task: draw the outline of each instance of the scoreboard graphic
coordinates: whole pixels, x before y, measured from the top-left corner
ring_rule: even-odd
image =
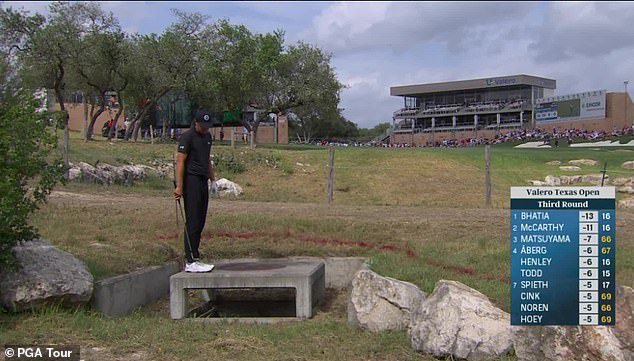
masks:
[[[511,256],[511,325],[615,325],[615,187],[511,187],[511,230],[510,234]]]

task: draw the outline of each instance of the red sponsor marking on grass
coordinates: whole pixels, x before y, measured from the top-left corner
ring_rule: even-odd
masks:
[[[417,258],[416,253],[410,249],[404,250],[399,246],[391,244],[374,244],[363,241],[357,241],[337,239],[321,238],[306,236],[294,235],[289,231],[284,232],[283,234],[270,232],[242,232],[220,231],[214,232],[205,232],[201,237],[205,239],[221,238],[240,239],[252,239],[256,238],[269,237],[281,239],[297,239],[306,242],[322,245],[346,246],[377,250],[381,251],[398,252],[405,252],[408,257]],[[159,235],[159,239],[165,240],[178,238],[180,234]]]
[[[268,237],[289,240],[294,239],[321,245],[347,246],[391,252],[404,252],[410,258],[418,259],[419,257],[413,250],[409,249],[404,250],[399,246],[392,244],[374,244],[362,241],[357,241],[306,236],[294,235],[289,231],[284,232],[283,234],[271,232],[241,232],[220,231],[216,232],[206,232],[202,235],[204,239],[222,238],[239,239],[250,239]],[[511,280],[507,277],[477,273],[474,269],[468,267],[446,264],[433,259],[424,259],[425,263],[433,267],[451,271],[460,274],[468,275],[480,279],[498,281],[507,283]],[[168,239],[176,239],[180,236],[177,234],[161,235],[159,238],[163,240]]]
[[[507,283],[511,280],[507,277],[491,275],[478,273],[473,269],[468,267],[452,265],[445,264],[433,259],[425,259],[425,263],[431,266],[452,271],[456,273],[468,275],[479,279],[493,281],[498,281]]]

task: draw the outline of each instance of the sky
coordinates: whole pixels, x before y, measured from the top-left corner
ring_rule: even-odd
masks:
[[[551,78],[557,81],[556,95],[596,90],[624,91],[624,81],[634,79],[634,2],[313,2],[203,2],[146,1],[142,2],[101,2],[103,8],[114,13],[124,30],[130,33],[160,33],[175,20],[171,8],[208,15],[211,21],[227,19],[234,24],[243,24],[256,33],[264,33],[279,29],[285,30],[287,45],[300,40],[313,44],[332,54],[331,63],[339,79],[346,87],[342,92],[340,106],[345,117],[363,128],[371,128],[382,122],[391,122],[393,112],[403,106],[402,98],[389,95],[391,86],[429,83],[522,74]],[[21,2],[5,1],[1,5],[46,14],[49,2]],[[634,83],[627,85],[631,95]]]

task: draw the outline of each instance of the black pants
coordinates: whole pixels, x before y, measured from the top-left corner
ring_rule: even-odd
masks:
[[[187,174],[184,180],[183,196],[185,204],[185,208],[187,228],[184,241],[185,253],[187,262],[190,263],[200,258],[199,249],[201,234],[205,224],[207,213],[209,193],[208,192],[208,177],[199,176]],[[186,237],[189,236],[189,243]]]

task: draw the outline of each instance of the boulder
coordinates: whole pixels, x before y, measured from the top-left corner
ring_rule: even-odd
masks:
[[[629,350],[631,357],[634,352],[634,291],[633,287],[621,286],[616,288],[616,298],[615,302],[616,310],[616,326],[614,326],[614,333],[625,349]]]
[[[569,185],[578,183],[582,182],[582,176],[580,175],[575,175],[569,176],[563,175],[559,177],[562,185]]]
[[[141,167],[133,165],[125,165],[116,168],[116,181],[123,184],[128,185],[132,185],[135,180],[142,180],[146,177],[145,170]]]
[[[634,161],[627,161],[622,164],[621,167],[627,169],[634,169]]]
[[[615,335],[611,327],[603,326],[512,326],[513,343],[518,361],[553,361],[568,360],[591,361],[633,361],[631,351],[625,350]]]
[[[173,180],[174,178],[174,168],[173,164],[162,163],[156,167],[156,171],[159,177],[162,178],[167,178]]]
[[[82,182],[86,182],[102,184],[106,184],[108,185],[114,183],[114,177],[110,171],[106,169],[102,168],[96,168],[89,164],[88,163],[80,162],[78,166],[81,172],[81,176],[79,178]]]
[[[557,186],[561,185],[561,181],[559,177],[549,175],[545,177],[545,181],[546,185],[551,186]]]
[[[585,183],[590,183],[599,186],[601,185],[603,177],[603,174],[588,174],[582,176],[582,182]],[[607,184],[609,180],[609,175],[605,174],[605,184]]]
[[[569,360],[592,361],[634,361],[634,290],[626,286],[616,287],[615,303],[616,313],[616,323],[615,327],[601,326],[513,326],[513,341],[518,361],[548,361]]]
[[[216,181],[216,193],[220,196],[237,196],[241,195],[243,191],[242,187],[235,183],[225,178],[221,178]],[[212,190],[210,187],[210,193]]]
[[[145,178],[146,175],[144,167],[132,165],[115,166],[105,163],[99,163],[96,167],[97,171],[101,171],[105,176],[107,178],[113,180],[109,184],[113,183],[132,184],[136,180],[141,180]]]
[[[80,179],[81,175],[81,169],[77,166],[74,165],[70,167],[68,171],[68,180],[73,180]]]
[[[618,187],[617,190],[617,191],[621,193],[634,194],[634,187],[630,186],[626,186],[622,187]]]
[[[613,185],[618,187],[621,186],[625,186],[630,184],[634,184],[634,177],[629,178],[625,177],[616,177],[612,182]]]
[[[546,186],[549,184],[545,183],[547,182],[534,180],[530,180],[527,182],[533,186]]]
[[[627,199],[623,199],[618,202],[619,207],[621,208],[625,208],[630,209],[634,208],[634,198],[629,198]]]
[[[580,159],[576,160],[572,160],[568,162],[570,164],[577,165],[577,166],[581,165],[585,165],[594,166],[599,165],[599,162],[591,159]]]
[[[134,180],[143,180],[146,176],[145,166],[131,165],[126,165],[118,167],[123,175],[123,179],[127,179],[131,177]]]
[[[555,161],[550,161],[546,163],[548,165],[552,165],[557,166],[562,164],[562,162],[557,160],[553,160]]]
[[[26,242],[22,242],[14,247],[18,266],[17,270],[0,273],[0,303],[7,309],[14,311],[20,311],[34,309],[50,304],[72,306],[84,304],[91,299],[93,288],[93,277],[84,263],[67,252],[58,249],[44,240],[34,240]]]
[[[626,286],[618,286],[616,290],[615,308],[616,312],[615,318],[616,322],[614,329],[616,337],[620,341],[624,348],[630,351],[630,357],[632,352],[634,352],[634,289]]]
[[[561,166],[559,167],[561,170],[568,171],[580,171],[581,169],[580,167],[576,166]]]
[[[362,270],[356,273],[352,281],[350,298],[348,305],[348,322],[353,326],[374,332],[405,329],[409,327],[412,311],[424,301],[425,295],[420,289],[413,284],[386,277],[381,276],[369,270]]]
[[[512,349],[510,322],[510,315],[494,306],[485,295],[461,283],[454,281],[441,280],[436,285],[433,292],[414,313],[408,334],[413,348],[438,358],[454,357],[459,359],[478,360],[486,360],[507,355]]]

